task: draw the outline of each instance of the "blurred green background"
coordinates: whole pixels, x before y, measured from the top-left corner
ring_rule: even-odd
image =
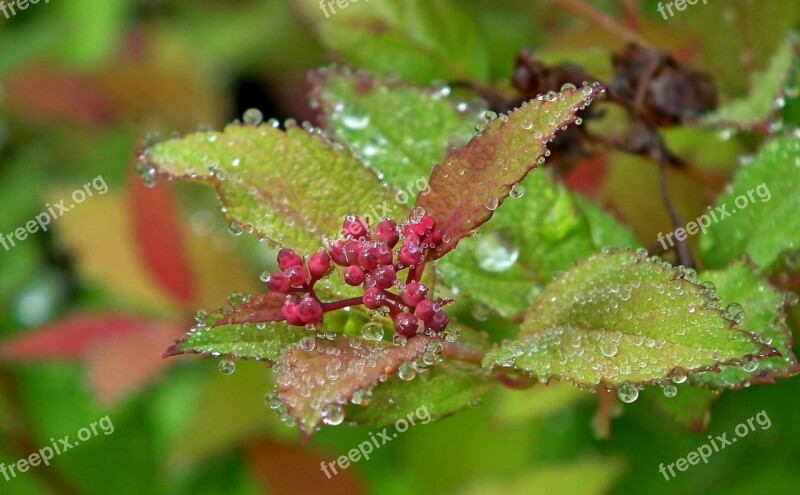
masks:
[[[327,20],[314,1],[56,0],[31,5],[7,18],[0,13],[0,234],[9,234],[95,177],[103,176],[109,192],[97,194],[9,250],[0,250],[0,337],[16,346],[0,349],[0,462],[8,465],[80,429],[108,415],[115,433],[99,434],[51,461],[7,480],[0,474],[0,494],[300,494],[304,493],[449,494],[537,493],[790,494],[800,489],[800,381],[794,379],[722,394],[712,410],[706,433],[689,432],[656,412],[645,399],[618,409],[609,439],[601,439],[592,424],[599,403],[595,395],[562,385],[519,392],[495,389],[478,405],[438,423],[416,426],[330,482],[321,475],[318,464],[346,453],[368,438],[369,428],[325,428],[306,444],[263,403],[273,377],[262,363],[239,363],[231,377],[220,374],[217,361],[183,357],[162,362],[161,351],[190,326],[196,309],[216,307],[232,291],[255,292],[272,255],[254,239],[229,234],[210,191],[186,185],[146,189],[133,172],[137,151],[152,132],[167,136],[207,126],[218,128],[254,106],[274,118],[314,119],[306,101],[306,72],[334,61],[378,71],[395,70],[411,81],[428,84],[450,76],[402,61],[402,49],[382,51],[368,39],[344,38],[335,15]],[[460,2],[371,0],[370,8],[389,16],[404,11],[396,26],[412,25],[446,34],[444,58],[469,67],[469,77],[502,90],[508,88],[516,52],[532,46],[554,61],[572,60],[602,78],[609,73],[610,53],[625,43],[564,6],[578,2],[464,0]],[[654,1],[586,2],[664,49],[715,75],[726,95],[739,95],[747,89],[740,63],[758,71],[800,16],[792,2],[709,1],[664,21]],[[653,175],[623,159],[607,165],[605,175],[588,175],[593,196],[616,210],[643,240],[670,225],[660,208],[641,207],[641,196],[657,187]],[[686,454],[763,410],[770,416],[771,428],[757,431],[667,482],[657,468]],[[746,136],[697,158],[709,170],[725,174],[737,166],[736,155],[753,151],[757,140]],[[714,192],[674,176],[683,211],[700,211]],[[797,104],[783,110],[784,127],[800,123]],[[419,6],[428,2],[438,9],[439,19],[422,19]],[[365,3],[347,6],[352,17]]]

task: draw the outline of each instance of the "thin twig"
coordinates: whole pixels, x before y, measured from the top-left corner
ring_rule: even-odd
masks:
[[[673,231],[683,227],[683,224],[678,213],[675,209],[670,197],[666,180],[666,174],[667,162],[663,153],[659,153],[658,162],[658,177],[659,185],[663,202],[671,220]],[[691,253],[686,242],[686,237],[682,240],[675,235],[676,242],[676,250],[680,264],[688,268],[695,268],[695,263]]]
[[[570,11],[583,19],[588,23],[596,25],[627,42],[633,42],[645,46],[650,44],[637,33],[616,21],[615,19],[597,10],[592,6],[587,4],[582,0],[550,0],[554,3]]]

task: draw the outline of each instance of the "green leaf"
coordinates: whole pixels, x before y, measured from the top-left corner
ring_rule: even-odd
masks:
[[[752,162],[737,173],[731,189],[718,200],[716,209],[707,213],[699,222],[707,222],[710,226],[700,240],[702,259],[708,268],[723,268],[746,254],[760,267],[768,268],[774,265],[783,251],[800,249],[800,217],[796,214],[800,206],[800,197],[796,194],[800,186],[800,137],[785,136],[769,142],[759,153]]]
[[[529,175],[521,184],[525,191],[521,197],[507,201],[502,208],[496,212],[491,221],[480,228],[480,239],[463,239],[457,248],[437,263],[438,272],[448,285],[491,307],[504,317],[514,317],[527,309],[541,290],[539,285],[548,282],[557,273],[574,266],[574,260],[584,258],[599,251],[604,247],[638,247],[638,242],[631,232],[611,216],[561,185],[555,185],[548,170]]]
[[[200,327],[195,327],[164,353],[164,357],[168,357],[185,354],[199,354],[207,357],[216,356],[225,356],[237,359],[249,359],[266,361],[271,363],[279,359],[287,348],[296,343],[309,334],[304,328],[289,326],[284,323],[265,323],[261,329],[256,325],[227,325],[212,328],[210,324]]]
[[[290,350],[281,361],[276,364],[275,369],[279,374],[277,381],[276,395],[285,407],[285,411],[297,421],[299,427],[307,436],[314,432],[324,420],[326,424],[337,425],[343,421],[345,412],[342,405],[354,399],[356,393],[369,393],[376,384],[396,373],[403,364],[415,360],[431,350],[428,346],[439,344],[424,336],[420,335],[409,339],[405,346],[396,346],[391,343],[369,341],[338,336],[332,340],[316,338],[313,346],[304,348],[296,347]]]
[[[775,351],[756,341],[755,335],[734,328],[734,323],[725,317],[713,292],[679,269],[661,263],[658,258],[648,259],[645,252],[620,251],[593,256],[549,284],[531,308],[521,326],[519,341],[509,343],[487,355],[483,365],[514,367],[544,381],[554,378],[590,386],[618,387],[626,382],[638,384],[663,382],[669,375],[682,373],[678,368],[691,372],[713,369],[721,364],[738,363],[747,358],[761,359]]]
[[[454,152],[434,168],[430,181],[430,193],[418,197],[416,205],[435,219],[445,238],[432,256],[437,259],[452,250],[459,240],[488,220],[509,195],[512,187],[524,179],[546,152],[546,145],[561,128],[574,122],[578,111],[586,107],[604,89],[599,86],[587,86],[541,96],[518,109],[491,122],[465,146]]]
[[[450,89],[446,86],[427,88],[415,87],[394,79],[381,79],[364,72],[352,72],[339,69],[324,69],[312,73],[310,77],[313,84],[312,105],[320,108],[325,126],[342,142],[346,143],[357,157],[366,165],[375,169],[385,182],[398,188],[398,199],[403,199],[403,203],[413,203],[419,192],[426,190],[433,165],[441,160],[450,149],[464,146],[473,135],[479,109],[464,104],[461,111],[448,96]]]
[[[652,399],[657,409],[665,415],[683,427],[698,432],[705,431],[710,419],[710,407],[719,394],[718,392],[697,387],[687,383],[673,385],[677,391],[676,395],[669,397],[665,396],[663,388],[652,388],[644,391],[643,395]]]
[[[695,35],[694,39],[698,42],[703,53],[702,68],[714,75],[718,86],[723,94],[733,96],[745,94],[751,82],[748,77],[755,71],[763,70],[784,39],[787,33],[796,28],[800,17],[800,5],[796,2],[754,2],[750,0],[726,0],[723,11],[705,6],[687,9],[674,17],[669,22],[687,23]]]
[[[318,133],[308,132],[287,120],[285,132],[269,124],[253,125],[230,124],[221,132],[201,132],[159,143],[146,150],[145,165],[154,168],[152,173],[189,180],[198,180],[215,186],[226,209],[226,217],[246,231],[251,231],[275,243],[289,246],[301,253],[312,253],[322,246],[322,237],[336,235],[341,227],[341,219],[347,214],[369,211],[390,198],[390,192],[382,188],[375,174],[364,167],[343,147],[330,144]]]
[[[545,493],[549,495],[573,495],[579,493],[583,495],[602,495],[607,493],[622,471],[621,464],[613,459],[601,461],[585,461],[577,463],[553,466],[532,471],[514,479],[505,479],[501,481],[482,481],[460,492],[459,495],[500,495],[532,493]]]
[[[698,374],[692,377],[692,383],[714,388],[723,387],[729,388],[740,387],[747,383],[772,382],[777,378],[783,378],[798,373],[797,360],[792,351],[792,342],[791,333],[785,322],[784,296],[756,273],[755,268],[742,261],[722,271],[703,272],[702,277],[715,284],[717,293],[724,303],[734,304],[731,308],[735,314],[743,310],[742,327],[751,330],[763,342],[776,349],[781,355],[747,364],[755,369],[748,371],[744,367],[723,366],[719,373],[711,372]]]
[[[389,0],[352,3],[343,9],[327,1],[324,11],[317,0],[297,0],[295,4],[310,23],[324,46],[342,56],[349,65],[362,68],[378,74],[395,73],[412,82],[428,84],[436,80],[472,80],[485,81],[488,77],[489,67],[487,51],[476,24],[469,11],[458,2],[447,0]]]
[[[188,354],[199,354],[205,356],[224,356],[235,359],[258,360],[272,363],[278,360],[289,347],[299,342],[305,337],[314,335],[304,328],[287,325],[284,321],[240,324],[227,324],[228,318],[234,318],[230,321],[240,321],[236,318],[242,311],[246,316],[250,302],[238,306],[223,308],[214,312],[200,322],[164,353],[164,357]],[[330,332],[347,335],[360,335],[361,328],[368,319],[362,312],[356,309],[348,312],[339,311],[326,314],[323,325],[315,329],[316,334]],[[387,326],[385,321],[378,318],[377,323]],[[257,296],[246,300],[254,299],[258,300],[264,296]],[[270,295],[276,293],[267,293],[268,299]]]
[[[718,126],[730,126],[749,129],[765,124],[779,109],[776,100],[784,94],[789,77],[795,64],[798,47],[794,41],[786,40],[780,46],[765,70],[754,78],[750,94],[745,98],[729,102],[714,112],[704,117],[701,122],[705,125]]]
[[[561,413],[569,411],[579,403],[588,399],[589,395],[566,383],[555,382],[546,386],[536,386],[529,390],[520,391],[504,388],[498,391],[498,397],[493,415],[498,421],[504,424],[514,426],[526,424],[532,421],[538,420],[542,421]]]
[[[409,381],[405,381],[395,376],[375,387],[368,402],[348,406],[346,416],[350,420],[380,428],[392,424],[399,419],[420,410],[425,411],[433,421],[443,418],[461,410],[478,400],[496,384],[491,375],[481,368],[464,364],[445,362],[422,373],[417,374]]]

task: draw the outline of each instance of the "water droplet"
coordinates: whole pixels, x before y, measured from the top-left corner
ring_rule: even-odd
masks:
[[[316,343],[316,338],[308,336],[301,339],[299,346],[301,350],[308,352],[312,351],[315,347]]]
[[[379,324],[375,322],[370,321],[363,325],[361,332],[362,336],[365,340],[376,341],[382,341],[384,333],[383,327]]]
[[[345,413],[343,406],[339,404],[329,404],[323,411],[323,422],[328,425],[334,426],[339,425],[344,421]]]
[[[243,120],[245,124],[254,125],[260,125],[263,121],[263,115],[261,111],[255,108],[250,108],[245,111],[243,115]]]
[[[751,357],[746,359],[745,359],[742,365],[742,368],[747,372],[753,372],[757,370],[759,365],[758,361]]]
[[[677,395],[677,387],[674,385],[667,385],[663,387],[663,392],[666,397],[671,398]]]
[[[231,375],[235,370],[235,364],[233,361],[225,359],[225,360],[220,361],[218,368],[221,373],[225,375]]]
[[[494,231],[478,239],[480,240],[475,245],[474,253],[480,267],[484,270],[495,273],[503,272],[512,267],[519,257],[519,249],[513,244],[507,241],[499,234]]]
[[[478,321],[485,321],[489,318],[490,309],[486,305],[482,304],[475,304],[472,308],[471,313],[474,319]]]
[[[229,226],[228,230],[230,234],[234,235],[235,236],[240,236],[243,232],[243,230],[240,225],[236,222],[232,222]]]
[[[370,120],[368,116],[364,115],[365,116],[344,115],[342,118],[342,123],[350,129],[355,130],[363,129],[367,127]]]
[[[575,90],[577,89],[576,85],[575,85],[571,83],[566,83],[562,85],[561,90],[562,91],[571,90]]]
[[[618,396],[621,401],[625,403],[631,403],[637,400],[639,395],[639,391],[632,383],[626,382],[619,387],[618,392]]]
[[[520,198],[524,195],[525,191],[525,187],[521,184],[518,183],[513,185],[509,193],[512,198],[516,199]]]
[[[676,367],[672,373],[671,380],[673,383],[680,384],[686,382],[688,375],[687,371],[680,367]]]
[[[612,357],[616,355],[618,351],[618,347],[617,343],[612,340],[608,340],[602,343],[601,350],[602,354],[607,357]]]
[[[498,208],[499,204],[499,199],[496,197],[491,197],[486,200],[485,205],[485,206],[488,210],[492,211]]]
[[[409,362],[405,362],[400,365],[398,371],[398,375],[401,380],[405,381],[409,381],[415,378],[417,373],[413,365]]]
[[[744,308],[740,305],[736,303],[731,303],[726,307],[725,312],[725,317],[738,325],[742,324],[744,320]]]

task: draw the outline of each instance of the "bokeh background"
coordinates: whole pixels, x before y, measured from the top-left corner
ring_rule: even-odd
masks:
[[[344,54],[335,50],[359,40],[336,41],[335,16],[328,20],[313,2],[270,0],[55,0],[33,4],[7,19],[0,13],[0,233],[7,234],[96,177],[103,176],[109,192],[95,195],[0,256],[0,461],[7,465],[108,415],[115,433],[101,434],[43,465],[0,483],[3,494],[266,494],[349,493],[402,494],[661,493],[791,494],[800,489],[800,379],[723,394],[711,410],[706,433],[690,432],[654,411],[645,399],[618,409],[609,438],[601,438],[596,427],[597,396],[559,385],[522,392],[496,389],[471,408],[441,422],[417,426],[328,482],[318,465],[345,453],[369,437],[369,428],[325,428],[306,444],[263,403],[273,377],[262,363],[239,363],[232,376],[220,374],[217,361],[184,357],[162,360],[161,352],[190,326],[196,309],[217,307],[232,291],[254,292],[275,254],[252,238],[230,235],[209,189],[172,184],[146,188],[134,172],[137,151],[150,137],[220,127],[254,106],[270,118],[314,119],[306,101],[306,72],[334,61],[378,71],[397,69],[401,76],[422,84],[449,78],[446,71],[432,75],[368,44]],[[581,2],[465,0],[375,1],[389,15],[398,4],[406,11],[392,23],[424,23],[415,16],[420,3],[435,3],[441,16],[436,22],[452,42],[452,61],[482,56],[481,81],[502,90],[509,87],[517,51],[531,46],[555,60],[571,60],[600,75],[609,74],[610,54],[625,42],[564,6]],[[709,71],[729,96],[746,91],[746,71],[762,69],[784,35],[799,24],[800,9],[787,2],[709,0],[666,20],[657,12],[657,1],[585,2],[690,65]],[[659,203],[654,169],[629,156],[613,155],[587,161],[564,173],[569,184],[617,213],[644,240],[670,227]],[[764,409],[773,423],[667,482],[658,471],[658,464],[671,462]],[[712,139],[695,158],[704,173],[724,177],[758,144],[758,138]],[[689,218],[713,201],[714,188],[674,173],[670,179],[678,208]],[[782,127],[800,124],[799,106],[791,102],[782,111]]]

